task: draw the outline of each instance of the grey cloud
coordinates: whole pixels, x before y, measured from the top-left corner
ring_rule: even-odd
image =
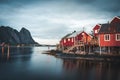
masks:
[[[120,13],[119,0],[85,0],[0,0],[0,7],[1,11],[0,16],[0,25],[10,25],[15,28],[17,29],[21,27],[25,27],[29,29],[31,32],[33,36],[39,36],[43,38],[60,38],[74,29],[69,26],[75,26],[79,24],[80,24],[77,28],[73,28],[75,29],[77,29],[83,27],[84,25],[82,25],[83,23],[81,23],[78,21],[87,20],[85,21],[93,19],[97,22],[96,20],[102,19],[108,20],[115,16],[120,15]],[[90,29],[86,27],[87,31],[90,30]],[[76,22],[78,23],[73,23],[72,21]],[[84,22],[84,23],[88,23],[89,22]],[[104,20],[100,21],[102,22]],[[89,25],[85,25],[86,26],[88,26]]]

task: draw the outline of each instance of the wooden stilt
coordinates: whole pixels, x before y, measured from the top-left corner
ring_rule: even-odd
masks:
[[[89,46],[89,55],[90,53],[90,44]]]
[[[101,46],[100,48],[100,56],[101,54]]]
[[[110,55],[110,47],[108,47],[108,52]]]
[[[85,44],[84,46],[84,55],[85,53]]]
[[[8,44],[8,46],[7,57],[7,61],[9,59],[10,55],[9,50],[10,52],[9,48],[10,50],[9,46]]]
[[[4,47],[2,45],[2,56],[4,56]]]

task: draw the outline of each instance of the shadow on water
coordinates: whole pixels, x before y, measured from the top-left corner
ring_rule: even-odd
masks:
[[[4,48],[0,48],[0,62],[9,61],[11,61],[12,59],[12,61],[20,59],[23,60],[29,60],[31,56],[32,52],[33,54],[32,47],[2,47]]]
[[[110,62],[104,62],[94,61],[82,60],[78,60],[72,59],[74,60],[68,59],[64,59],[63,62],[63,67],[67,75],[68,73],[68,76],[72,76],[69,78],[73,80],[75,79],[86,80],[120,80],[120,63]]]

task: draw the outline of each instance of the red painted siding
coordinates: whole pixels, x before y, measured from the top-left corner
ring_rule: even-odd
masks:
[[[82,41],[87,44],[88,43],[89,43],[92,38],[92,37],[85,32],[81,32],[80,34],[76,36],[76,40],[78,41]]]
[[[85,32],[83,32],[79,33],[78,35],[76,35],[75,39],[74,37],[62,39],[60,42],[60,45],[70,47],[68,46],[73,46],[74,45],[76,41],[82,41],[87,44],[88,43],[89,43],[91,39],[92,39],[90,35],[89,35]],[[84,33],[84,35],[82,34]]]
[[[60,42],[61,45],[64,46],[73,46],[74,44],[74,38],[64,38],[66,39],[62,39]]]
[[[93,29],[93,33],[95,37],[96,36],[97,37],[100,27],[100,25],[96,25]],[[97,30],[97,34],[96,32]]]
[[[116,41],[116,34],[110,34],[110,41],[104,41],[104,34],[100,34],[99,38],[100,42],[99,41],[100,46],[120,46],[120,41]]]
[[[111,24],[120,22],[120,18],[116,17],[115,16],[111,22]]]

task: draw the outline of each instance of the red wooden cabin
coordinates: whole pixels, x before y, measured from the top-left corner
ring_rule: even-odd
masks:
[[[102,25],[98,24],[93,28],[93,33],[95,37],[98,37],[98,33],[100,29],[100,26]]]
[[[87,33],[83,31],[81,32],[75,32],[68,35],[61,39],[60,44],[62,46],[66,47],[70,47],[75,45],[79,43],[79,42],[83,42],[84,44],[88,44],[92,38],[91,35],[87,34]]]
[[[117,46],[117,47],[120,46],[120,18],[118,17],[117,17],[113,18],[113,19],[110,23],[104,24],[102,24],[99,32],[99,46],[103,47],[107,47],[114,46],[112,47]]]
[[[115,24],[120,22],[120,16],[116,16],[111,20],[110,24]]]
[[[78,42],[83,42],[85,44],[89,44],[92,38],[92,36],[88,34],[84,31],[80,32],[82,33],[77,34],[75,40]]]

